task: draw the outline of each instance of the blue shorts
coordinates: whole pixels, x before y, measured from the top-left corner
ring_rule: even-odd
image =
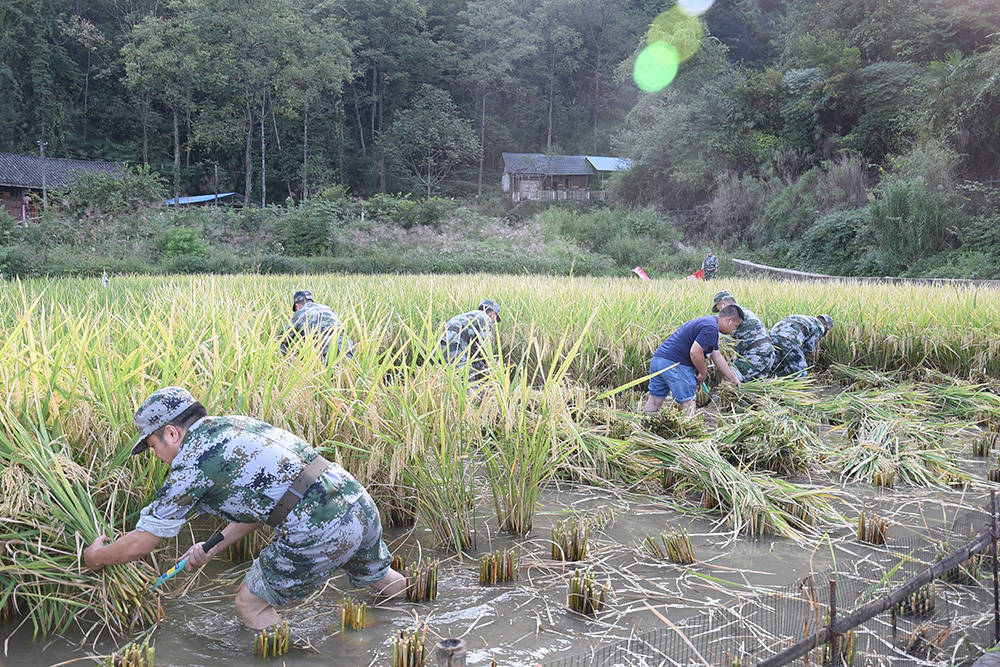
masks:
[[[653,357],[650,366],[650,374],[669,368],[649,380],[649,394],[655,398],[665,398],[669,393],[677,403],[684,403],[694,399],[697,388],[697,383],[694,369],[690,366],[671,361],[662,357]]]

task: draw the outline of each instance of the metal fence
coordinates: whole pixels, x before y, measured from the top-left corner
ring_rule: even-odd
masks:
[[[615,643],[596,647],[589,652],[544,663],[546,667],[650,667],[666,665],[724,665],[728,667],[756,664],[766,667],[782,665],[923,665],[944,661],[954,665],[969,661],[1000,640],[1000,616],[997,612],[996,531],[995,502],[991,496],[991,509],[965,513],[946,528],[928,529],[926,534],[896,540],[826,572],[814,574],[777,591],[706,611],[685,623],[641,633]]]

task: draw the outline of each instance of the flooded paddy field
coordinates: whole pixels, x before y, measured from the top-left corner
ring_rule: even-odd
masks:
[[[391,665],[392,637],[419,619],[428,625],[428,643],[437,638],[462,637],[469,646],[468,665],[535,665],[570,656],[586,656],[587,650],[674,624],[683,632],[686,623],[712,609],[724,609],[789,586],[814,573],[826,573],[835,569],[864,570],[866,558],[880,549],[857,541],[853,525],[807,540],[733,535],[709,516],[699,516],[667,497],[560,482],[551,484],[543,494],[536,520],[536,537],[524,540],[498,534],[484,504],[478,538],[479,552],[509,548],[518,555],[517,581],[493,586],[480,586],[477,559],[434,550],[428,528],[390,529],[385,537],[393,553],[440,559],[439,595],[432,603],[376,602],[366,590],[351,590],[344,575],[335,576],[319,594],[282,612],[292,627],[296,646],[281,660],[288,665]],[[212,562],[199,574],[179,576],[161,600],[166,616],[151,633],[158,665],[243,665],[253,661],[253,633],[242,626],[233,608],[232,595],[249,563]],[[931,540],[970,510],[980,509],[987,499],[982,487],[973,490],[919,489],[878,490],[859,485],[838,485],[829,477],[806,482],[830,489],[843,516],[854,518],[863,509],[889,519],[888,543]],[[8,622],[0,626],[6,645],[5,665],[53,665],[110,652],[117,646],[105,639],[93,644],[71,633],[63,637],[32,641],[29,628]],[[586,559],[575,564],[551,560],[550,527],[559,521],[573,516],[598,517]],[[592,618],[567,610],[568,576],[583,567],[614,590],[606,609]],[[683,527],[689,535],[697,563],[681,566],[652,556],[643,544],[646,537],[659,534],[666,527]],[[963,600],[961,623],[983,625],[988,615],[988,577],[974,588],[940,587],[937,594]],[[369,603],[368,626],[364,631],[341,630],[340,603],[347,594]],[[962,461],[962,469],[979,480],[986,474],[986,462],[970,457]],[[880,664],[882,657],[874,661],[856,660],[856,664]],[[175,551],[180,554],[188,544],[179,540]],[[942,658],[925,664],[948,663]],[[170,563],[165,552],[159,562]]]
[[[394,635],[425,622],[428,648],[439,637],[463,637],[471,665],[749,664],[823,625],[827,581],[836,578],[843,612],[871,600],[969,540],[998,478],[996,431],[1000,430],[1000,332],[975,295],[951,288],[793,286],[745,280],[728,284],[766,320],[826,303],[839,324],[821,344],[811,378],[713,386],[708,405],[690,420],[669,409],[649,419],[638,413],[650,354],[673,326],[705,311],[715,287],[527,277],[412,277],[386,287],[384,278],[323,276],[309,279],[313,288],[337,296],[356,345],[353,358],[324,359],[307,345],[282,357],[277,341],[287,317],[287,296],[301,278],[195,278],[119,280],[120,291],[99,291],[81,281],[50,281],[0,289],[0,316],[8,334],[0,346],[0,636],[2,665],[92,664],[131,640],[150,638],[159,665],[252,665],[253,633],[241,628],[231,600],[249,561],[214,559],[199,573],[181,573],[157,596],[148,587],[192,542],[207,538],[220,524],[200,517],[146,560],[89,573],[81,568],[80,551],[102,532],[118,537],[131,529],[166,477],[166,467],[150,456],[129,457],[133,411],[151,391],[170,383],[186,386],[216,414],[249,414],[297,434],[357,477],[377,502],[394,556],[439,561],[438,597],[428,602],[378,601],[337,574],[317,595],[282,610],[292,628],[294,649],[280,660],[289,665],[390,665]],[[985,563],[980,559],[973,574],[958,572],[919,599],[919,614],[902,611],[891,627],[886,613],[854,637],[852,664],[959,664],[981,647],[989,603]],[[484,293],[507,295],[489,382],[470,388],[467,375],[433,360],[441,324],[461,304],[478,302]],[[511,549],[517,557],[516,581],[481,587],[478,558],[495,549]],[[571,578],[587,571],[598,593],[607,585],[604,608],[589,616],[567,609]],[[553,529],[569,521],[586,533],[587,554],[576,563],[553,558]],[[366,629],[341,631],[341,602],[348,595],[369,603]],[[682,565],[650,547],[669,543],[694,557]],[[860,514],[886,544],[858,540]],[[785,602],[808,595],[812,606],[790,612]],[[627,652],[608,659],[606,649],[626,640]]]

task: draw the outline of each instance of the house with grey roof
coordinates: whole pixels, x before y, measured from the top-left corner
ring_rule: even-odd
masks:
[[[43,188],[56,188],[69,186],[80,172],[98,171],[115,174],[121,174],[125,168],[123,164],[98,161],[58,158],[43,158],[29,154],[0,153],[0,197],[7,212],[15,218],[22,221],[38,213],[30,196],[31,193],[42,193]]]
[[[538,153],[506,153],[502,154],[504,162],[504,171],[502,179],[503,190],[516,202],[524,200],[569,200],[574,201],[605,200],[604,184],[607,176],[615,172],[628,170],[632,162],[624,158],[600,156],[572,155],[549,155]]]

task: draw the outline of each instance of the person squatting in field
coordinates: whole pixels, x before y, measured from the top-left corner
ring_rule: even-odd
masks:
[[[345,334],[345,328],[335,312],[327,306],[315,303],[310,290],[296,290],[293,295],[293,313],[289,323],[281,337],[280,350],[283,355],[287,354],[290,345],[296,338],[310,338],[314,340],[325,362],[333,338],[336,336],[338,353],[344,351],[347,358],[353,358],[352,342]]]
[[[186,569],[197,568],[265,523],[275,528],[271,541],[254,560],[235,596],[235,608],[249,628],[263,629],[281,621],[275,607],[303,597],[318,589],[338,569],[344,569],[352,586],[368,585],[381,595],[394,596],[405,592],[406,577],[390,568],[391,556],[382,538],[382,526],[376,504],[362,486],[338,464],[326,461],[318,452],[292,433],[246,416],[208,416],[204,407],[183,387],[166,387],[151,394],[135,413],[134,421],[139,433],[131,452],[134,456],[151,448],[155,456],[169,466],[167,477],[152,502],[141,511],[136,528],[110,544],[103,534],[84,550],[84,561],[90,570],[141,559],[154,550],[161,539],[177,536],[192,513],[209,513],[229,520],[222,532],[224,539],[206,554],[199,542],[186,551]]]
[[[453,316],[445,325],[438,345],[445,360],[459,367],[468,366],[470,382],[475,382],[485,377],[489,370],[486,355],[493,335],[494,325],[500,321],[500,305],[490,299],[482,299],[477,310]]]
[[[766,326],[751,310],[741,306],[744,318],[739,327],[730,334],[737,342],[735,353],[736,357],[731,365],[733,371],[742,382],[751,381],[768,375],[775,363],[775,349]],[[729,291],[720,291],[714,296],[712,312],[717,312],[730,305],[737,305],[737,301]]]
[[[786,317],[777,322],[769,332],[775,348],[776,360],[773,373],[779,377],[788,376],[803,377],[808,374],[806,356],[814,352],[820,341],[833,327],[832,317],[827,314],[815,316],[797,314]]]
[[[718,314],[691,319],[679,328],[657,348],[650,363],[650,375],[656,374],[649,381],[649,399],[643,408],[646,413],[656,413],[669,393],[688,415],[694,414],[697,385],[707,380],[706,357],[710,356],[726,380],[738,386],[741,381],[732,370],[719,349],[719,333],[732,334],[744,320],[744,313],[738,305],[733,304],[722,308]]]

